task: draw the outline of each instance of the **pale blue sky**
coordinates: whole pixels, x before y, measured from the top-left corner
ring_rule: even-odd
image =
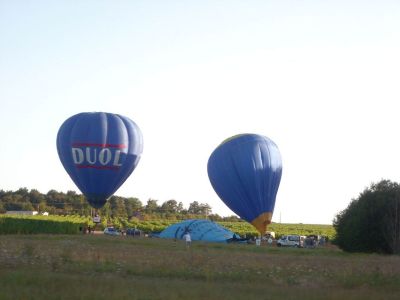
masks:
[[[399,102],[400,98],[400,1],[102,1],[0,1],[0,189],[14,190],[20,187],[36,188],[45,193],[51,189],[62,191],[77,190],[58,160],[55,143],[58,127],[70,116],[83,111],[104,111],[126,115],[138,124],[144,134],[144,151],[142,159],[134,173],[118,191],[117,195],[138,197],[145,203],[148,198],[158,199],[160,203],[173,198],[188,205],[192,201],[208,202],[216,213],[227,215],[233,214],[215,194],[208,180],[206,166],[209,155],[222,140],[237,133],[250,132],[266,135],[276,142],[281,151],[283,162],[283,176],[272,221],[313,223],[327,223],[369,184],[385,178],[400,182]]]

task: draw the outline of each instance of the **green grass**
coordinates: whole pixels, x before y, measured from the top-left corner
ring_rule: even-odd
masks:
[[[0,299],[247,299],[400,299],[400,257],[362,254],[347,254],[334,247],[314,249],[281,248],[264,246],[196,243],[188,250],[182,242],[169,240],[142,238],[112,237],[100,235],[2,235],[0,239]]]

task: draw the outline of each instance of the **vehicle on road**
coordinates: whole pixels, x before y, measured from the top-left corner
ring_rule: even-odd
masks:
[[[113,227],[108,227],[104,229],[104,234],[109,235],[111,235],[115,236],[120,235],[120,232],[116,229]]]
[[[304,236],[296,235],[285,235],[278,239],[277,242],[277,246],[279,247],[283,246],[296,247],[303,247],[305,238]]]
[[[128,228],[126,231],[126,235],[133,236],[133,237],[137,236],[141,237],[139,236],[144,236],[143,230],[142,232],[141,230],[134,228]]]

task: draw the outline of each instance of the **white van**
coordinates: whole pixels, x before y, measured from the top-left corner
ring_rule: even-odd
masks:
[[[279,247],[284,246],[299,247],[303,247],[304,243],[304,236],[296,235],[283,235],[277,242],[277,246]]]

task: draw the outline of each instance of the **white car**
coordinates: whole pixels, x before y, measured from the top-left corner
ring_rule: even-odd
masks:
[[[283,235],[277,242],[277,246],[279,247],[284,246],[299,247],[303,247],[304,239],[304,237],[299,235]]]
[[[120,232],[113,227],[108,227],[104,229],[104,234],[111,235],[120,235]]]

